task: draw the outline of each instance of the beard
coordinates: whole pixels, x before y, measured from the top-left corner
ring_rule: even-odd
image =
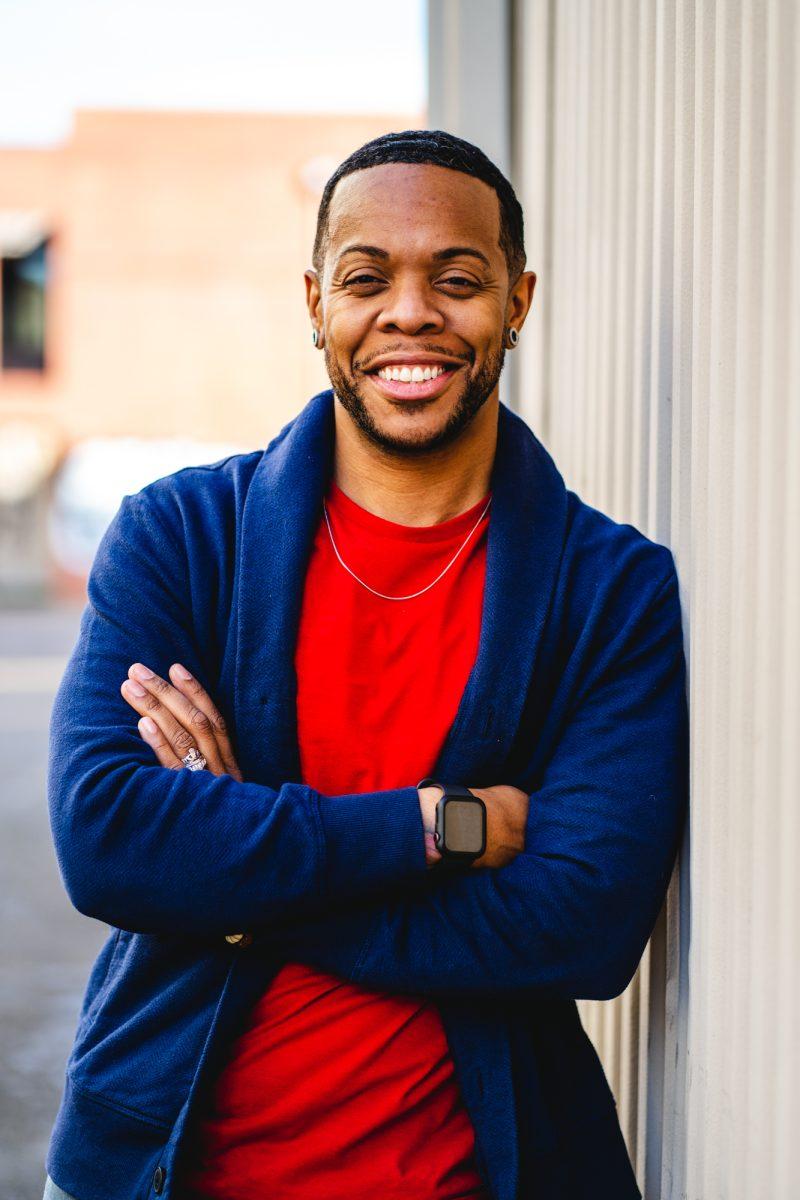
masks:
[[[409,458],[422,456],[431,451],[441,449],[457,441],[498,385],[504,362],[505,350],[501,341],[499,348],[490,352],[477,374],[469,378],[442,428],[426,437],[419,437],[413,441],[388,435],[376,423],[356,384],[342,372],[326,346],[324,352],[326,368],[334,393],[359,429],[372,444],[391,455]],[[412,412],[432,402],[424,400],[419,402],[403,401],[403,405]]]

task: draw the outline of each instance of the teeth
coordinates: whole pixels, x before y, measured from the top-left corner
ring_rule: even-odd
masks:
[[[405,366],[384,367],[378,371],[379,377],[385,380],[418,383],[435,379],[445,372],[445,368],[438,366],[421,368],[418,364],[413,367]]]

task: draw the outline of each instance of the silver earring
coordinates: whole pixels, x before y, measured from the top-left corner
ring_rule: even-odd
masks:
[[[312,332],[312,343],[314,347],[318,347],[319,337],[318,331],[315,328]]]
[[[512,349],[516,347],[519,341],[519,331],[513,327],[509,327],[507,333],[507,338],[509,346]]]

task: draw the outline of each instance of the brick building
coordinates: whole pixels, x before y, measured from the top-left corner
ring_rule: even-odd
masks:
[[[21,419],[41,427],[44,436],[65,447],[89,435],[191,436],[261,445],[325,382],[322,360],[310,347],[302,273],[309,264],[318,195],[331,169],[356,146],[384,131],[421,124],[419,117],[302,115],[90,110],[77,112],[72,140],[54,149],[0,149],[0,255],[3,260],[3,321],[0,375],[0,439],[6,422]]]

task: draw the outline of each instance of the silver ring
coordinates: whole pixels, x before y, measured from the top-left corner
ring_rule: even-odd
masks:
[[[194,771],[205,769],[207,765],[207,760],[199,751],[196,747],[192,747],[182,759],[183,765],[188,769]]]

